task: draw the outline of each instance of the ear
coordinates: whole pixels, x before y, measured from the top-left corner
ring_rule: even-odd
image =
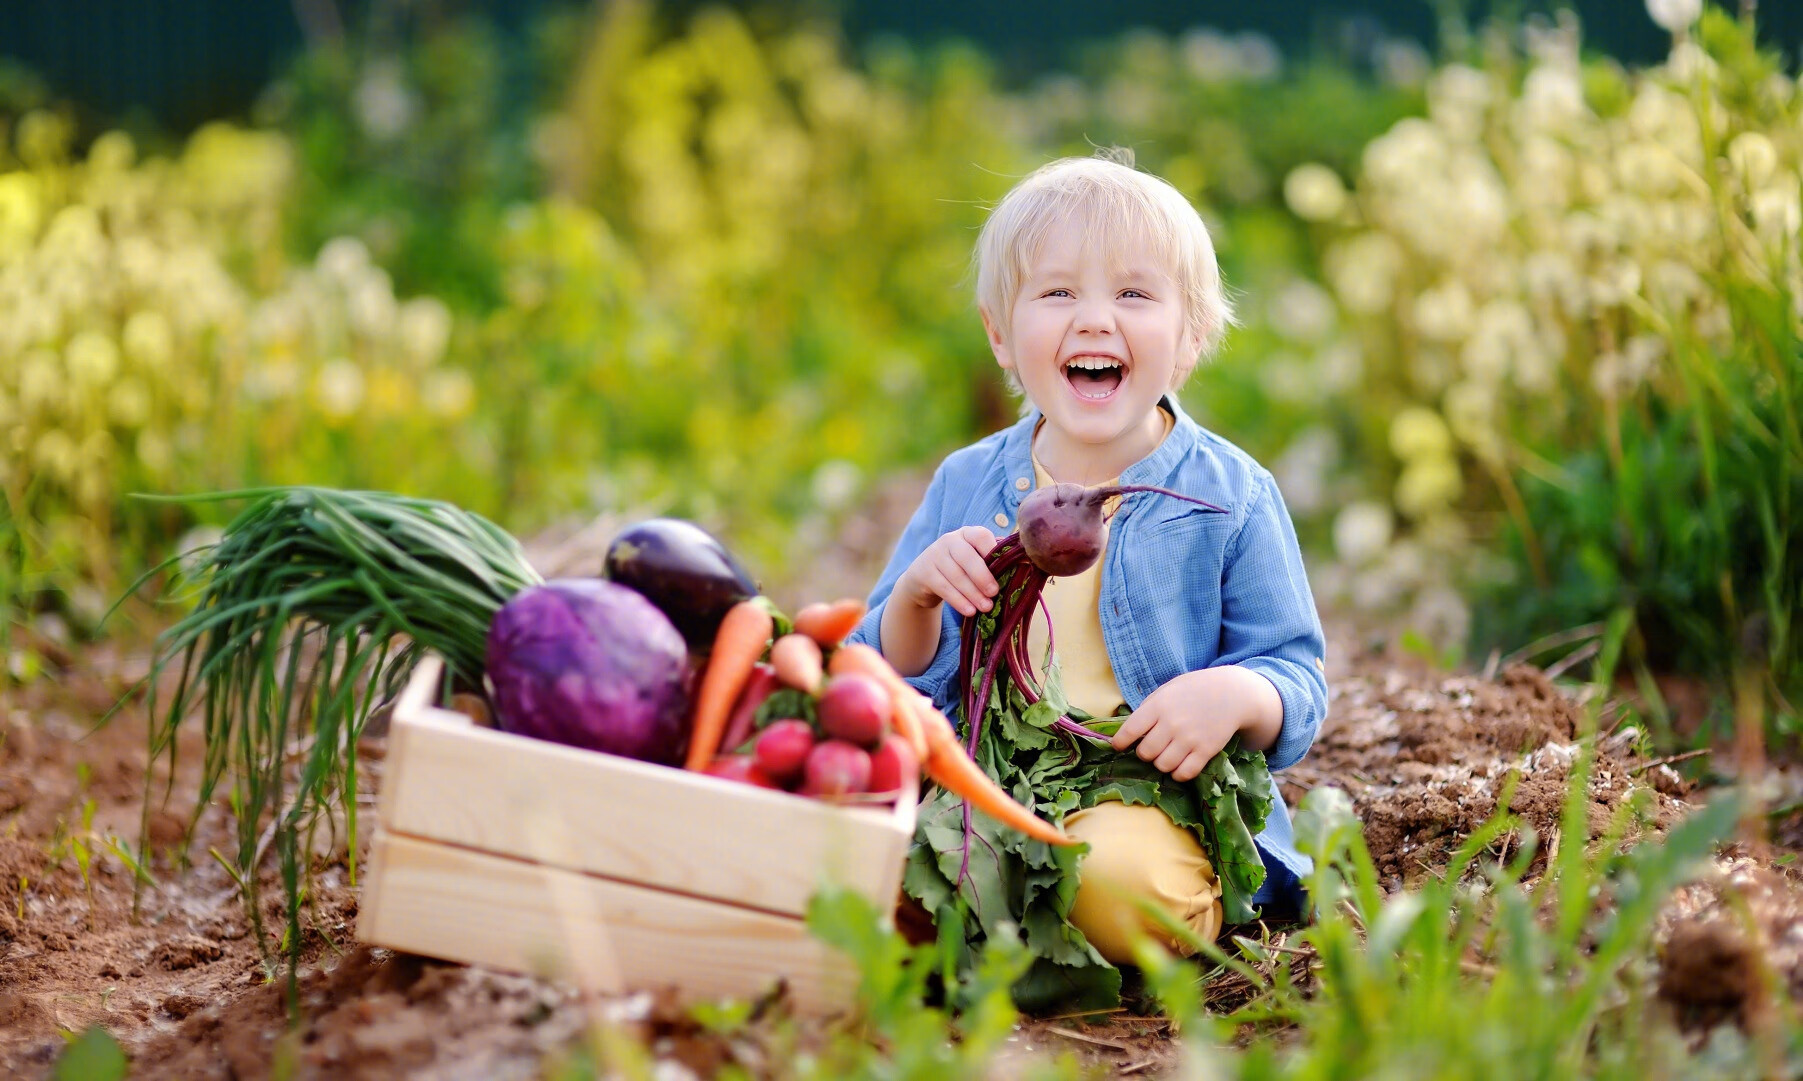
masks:
[[[1178,356],[1187,358],[1187,363],[1179,364],[1173,371],[1170,389],[1175,390],[1180,388],[1200,363],[1202,334],[1199,330],[1186,326],[1178,346]]]
[[[999,366],[1004,369],[1012,370],[1014,366],[1011,351],[1005,340],[997,323],[987,308],[979,308],[987,339]]]

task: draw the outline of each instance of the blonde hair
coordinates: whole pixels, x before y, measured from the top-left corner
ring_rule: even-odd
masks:
[[[1131,150],[1104,147],[1091,157],[1067,157],[1050,162],[1019,181],[991,212],[980,233],[975,251],[977,304],[1005,329],[1022,280],[1053,228],[1071,221],[1083,222],[1085,246],[1099,243],[1113,261],[1122,258],[1120,237],[1143,243],[1178,282],[1189,328],[1200,345],[1198,359],[1215,351],[1235,317],[1223,286],[1211,236],[1193,205],[1167,181],[1134,168]]]

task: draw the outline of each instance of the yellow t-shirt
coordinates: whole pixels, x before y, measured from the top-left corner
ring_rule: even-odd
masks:
[[[1075,576],[1050,579],[1043,592],[1045,607],[1029,616],[1027,639],[1028,657],[1042,673],[1047,641],[1047,612],[1050,616],[1055,651],[1068,701],[1096,718],[1111,716],[1124,700],[1107,654],[1100,623],[1099,597],[1108,526],[1105,521],[1104,554],[1087,570]],[[1055,482],[1034,454],[1033,461],[1037,488]],[[1160,408],[1165,427],[1161,441],[1174,429],[1174,415]],[[1119,502],[1118,497],[1105,505],[1104,514],[1111,514]],[[1105,483],[1118,483],[1118,477]]]

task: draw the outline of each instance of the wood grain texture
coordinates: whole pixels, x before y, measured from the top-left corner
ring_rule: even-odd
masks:
[[[597,992],[673,987],[686,999],[760,996],[784,978],[797,1008],[810,1013],[832,1012],[850,1006],[857,976],[847,957],[808,936],[802,921],[381,831],[372,840],[370,869],[358,921],[358,937],[371,944],[462,962],[567,979]]]
[[[808,897],[826,880],[854,889],[886,909],[895,903],[914,826],[915,800],[906,794],[895,808],[843,806],[474,726],[465,716],[430,705],[440,669],[435,659],[422,664],[395,709],[378,816],[389,831],[791,915],[804,914]]]

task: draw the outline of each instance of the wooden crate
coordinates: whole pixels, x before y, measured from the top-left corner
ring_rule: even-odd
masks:
[[[565,978],[604,992],[672,987],[686,998],[758,995],[785,979],[799,1009],[818,1013],[848,1005],[857,977],[845,956],[809,936],[802,921],[808,898],[820,884],[831,881],[862,893],[886,911],[896,900],[915,817],[915,799],[902,798],[895,807],[837,805],[670,768],[501,732],[434,705],[443,667],[434,657],[421,664],[394,709],[375,831],[358,920],[359,937],[372,944],[453,960]]]

